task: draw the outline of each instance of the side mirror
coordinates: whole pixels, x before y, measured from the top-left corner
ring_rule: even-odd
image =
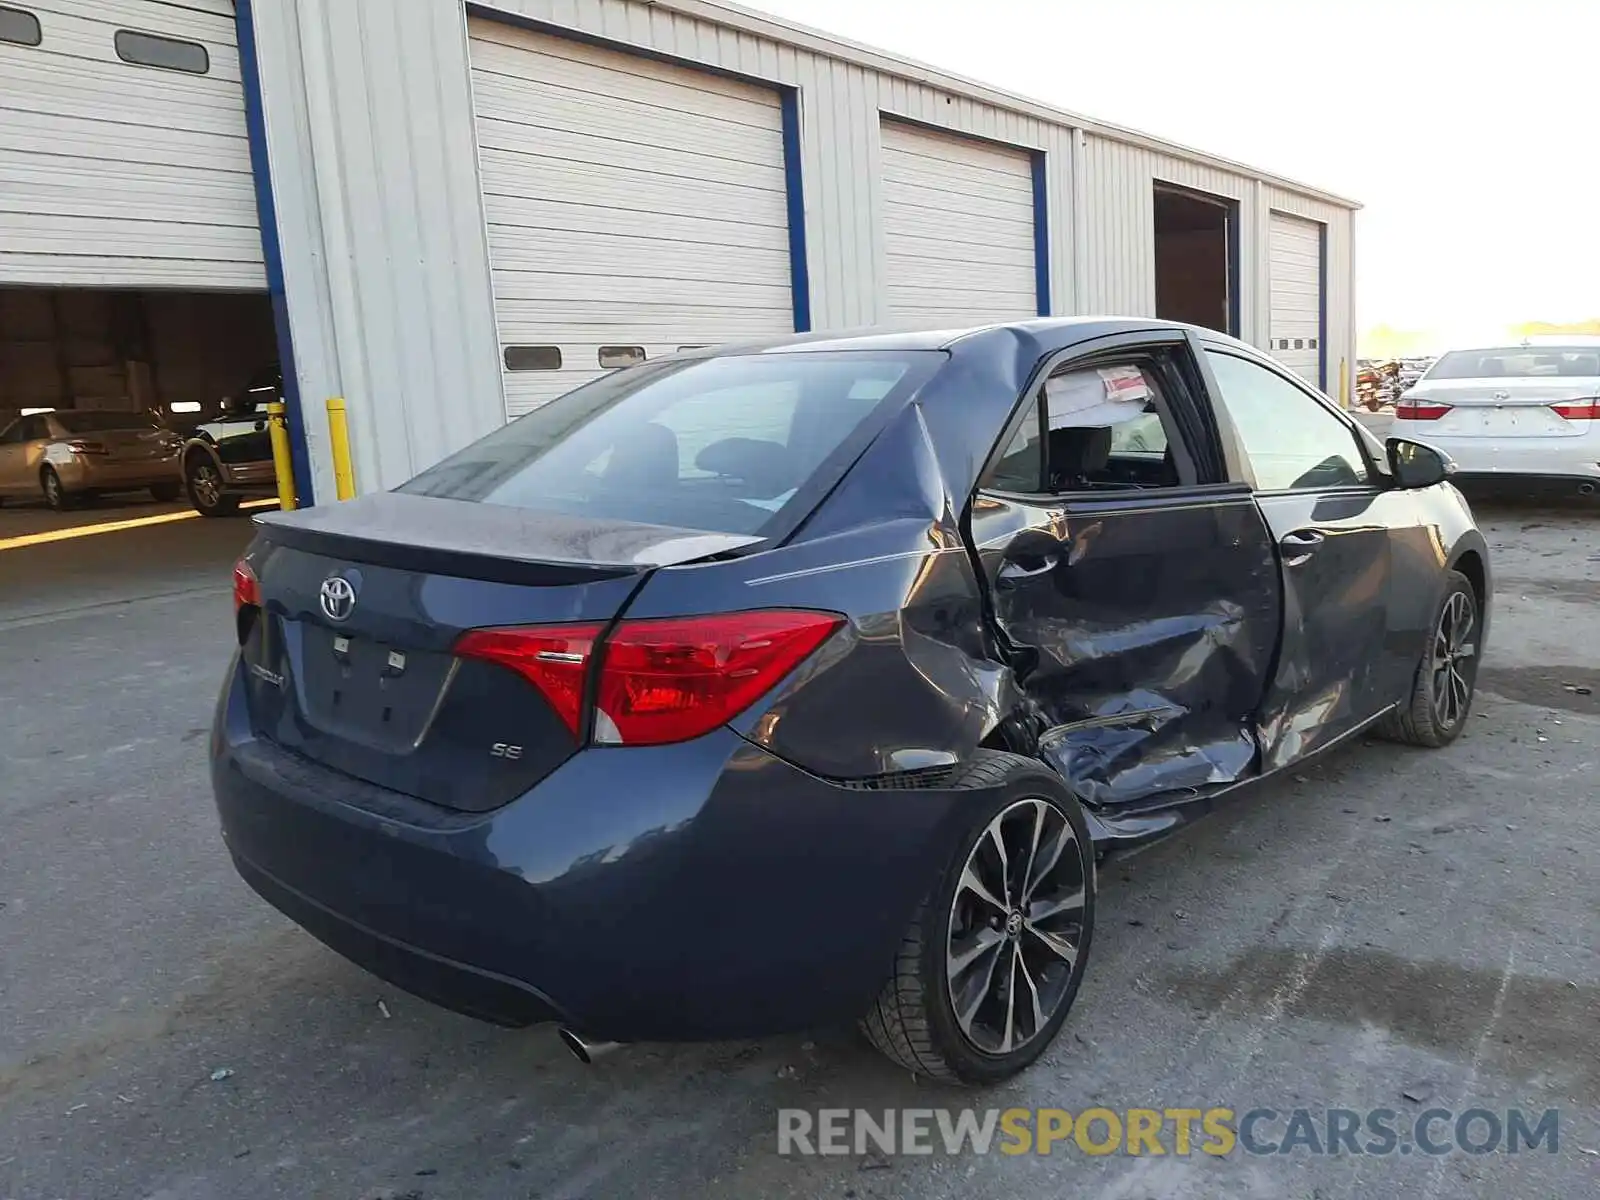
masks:
[[[1397,437],[1389,437],[1386,443],[1387,454],[1392,473],[1399,486],[1410,489],[1426,488],[1446,481],[1456,470],[1455,463],[1439,450],[1420,443]]]

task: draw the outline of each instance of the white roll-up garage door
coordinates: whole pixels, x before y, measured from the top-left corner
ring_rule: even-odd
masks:
[[[936,133],[894,121],[883,121],[881,142],[888,315],[897,321],[958,324],[1031,317],[1038,314],[1033,166],[1031,153]]]
[[[502,349],[508,415],[516,416],[603,372],[603,366],[624,363],[634,348],[650,358],[676,349],[793,332],[782,115],[777,92],[735,80],[474,18],[470,23],[473,86],[497,320]]]
[[[232,0],[9,0],[0,16],[0,283],[85,286],[261,288],[265,285]]]
[[[1322,343],[1322,226],[1315,222],[1275,212],[1270,215],[1269,246],[1270,353],[1314,387],[1322,387],[1323,348]]]

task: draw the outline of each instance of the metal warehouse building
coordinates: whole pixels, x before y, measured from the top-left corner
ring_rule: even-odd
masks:
[[[800,330],[1089,312],[1170,316],[1236,332],[1331,391],[1354,360],[1351,201],[711,0],[106,0],[0,0],[0,419],[25,406],[158,407],[206,401],[277,356],[285,364],[301,494],[333,496],[323,399],[347,398],[360,487],[391,486],[490,428],[605,369],[684,347]]]

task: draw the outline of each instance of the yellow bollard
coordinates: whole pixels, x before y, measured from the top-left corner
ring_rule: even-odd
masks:
[[[280,506],[282,511],[292,511],[297,507],[295,487],[287,424],[285,403],[281,402],[271,402],[266,405],[268,427]]]
[[[338,397],[330,397],[326,403],[330,436],[330,446],[334,468],[337,500],[343,501],[355,497],[355,487],[350,447],[347,416],[345,401]]]

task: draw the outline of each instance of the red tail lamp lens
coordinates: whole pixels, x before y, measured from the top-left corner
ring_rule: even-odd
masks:
[[[738,715],[790,673],[845,622],[838,614],[790,610],[762,610],[709,616],[622,621],[600,645],[601,625],[545,626],[470,631],[456,644],[457,655],[496,662],[520,673],[540,690],[574,735],[582,728],[584,686],[596,656],[599,660],[595,694],[595,742],[616,745],[660,745],[699,737]]]
[[[242,558],[233,567],[232,583],[233,599],[236,615],[243,606],[260,606],[260,591],[258,578],[250,564]]]
[[[604,647],[597,699],[596,742],[627,745],[672,743],[699,737],[736,716],[783,679],[842,625],[844,619],[835,614],[782,610],[768,610],[700,617],[621,622]]]
[[[586,674],[603,624],[574,625],[472,630],[463,635],[454,648],[458,656],[494,662],[517,672],[538,688],[572,734],[579,733]]]
[[[1396,418],[1428,421],[1440,419],[1452,410],[1451,405],[1420,399],[1403,399],[1395,405]]]
[[[1587,398],[1550,405],[1554,412],[1568,420],[1600,420],[1600,398]]]

